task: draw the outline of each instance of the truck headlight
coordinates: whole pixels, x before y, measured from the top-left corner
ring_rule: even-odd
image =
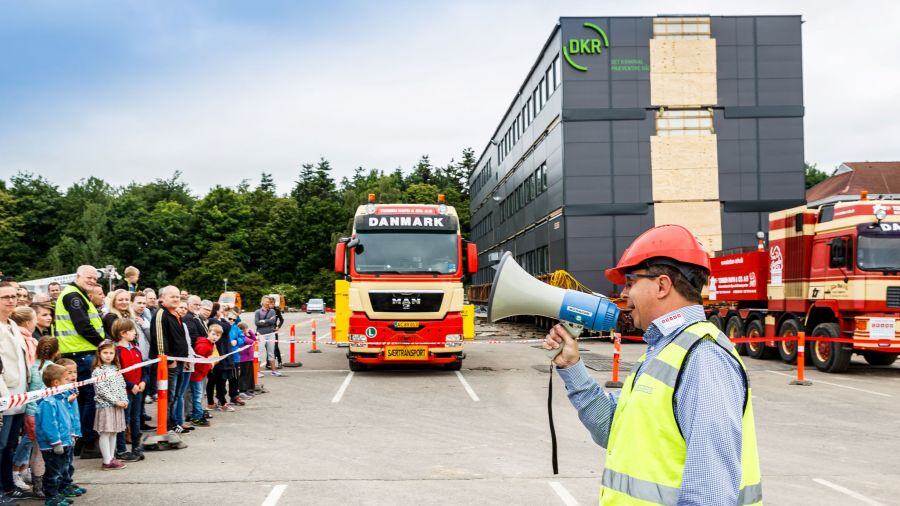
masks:
[[[462,346],[462,335],[458,334],[450,334],[445,337],[446,345],[448,347],[455,347]]]
[[[367,346],[367,337],[363,334],[350,334],[350,339],[354,346]]]
[[[881,207],[876,210],[875,211],[875,216],[876,218],[879,222],[885,219],[887,215],[887,210],[883,207]]]

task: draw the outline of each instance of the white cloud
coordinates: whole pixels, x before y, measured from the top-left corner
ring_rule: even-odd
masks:
[[[68,95],[61,89],[55,103],[34,104],[32,119],[19,127],[16,134],[0,141],[0,178],[24,168],[45,175],[64,186],[81,177],[96,175],[118,184],[167,176],[179,168],[196,192],[215,184],[234,184],[246,177],[255,179],[261,171],[273,172],[282,192],[288,190],[300,164],[327,157],[341,177],[357,167],[408,168],[424,153],[442,165],[471,145],[479,154],[560,15],[650,15],[671,9],[664,3],[609,7],[595,2],[567,3],[562,7],[544,2],[486,3],[477,2],[425,8],[419,5],[366,8],[329,27],[327,36],[312,37],[299,33],[265,33],[255,26],[242,30],[239,26],[199,23],[191,44],[228,49],[209,52],[201,63],[189,67],[162,67],[160,73],[118,77],[87,95]],[[894,4],[867,2],[848,10],[846,3],[805,2],[798,3],[755,2],[750,10],[744,3],[696,2],[678,10],[719,14],[801,13],[804,17],[805,134],[807,159],[827,168],[846,160],[897,159],[898,68],[895,61],[900,44],[892,33],[900,13]],[[144,52],[175,51],[172,40],[161,36],[162,45],[143,48]]]

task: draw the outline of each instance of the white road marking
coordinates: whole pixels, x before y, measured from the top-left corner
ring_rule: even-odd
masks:
[[[460,371],[455,371],[456,374],[459,380],[460,381],[470,397],[475,403],[481,401],[469,384],[462,375]]]
[[[275,506],[278,502],[279,499],[287,487],[287,484],[280,484],[274,486],[262,504],[262,506]]]
[[[348,387],[353,376],[353,371],[350,371],[343,382],[339,389],[333,398],[331,402],[334,403],[338,403],[341,399],[347,388]]]
[[[848,389],[854,390],[875,395],[886,397],[892,397],[891,395],[879,392],[863,389],[841,384],[833,383],[818,379],[813,380],[814,383],[820,383],[832,386]],[[783,373],[778,371],[769,370],[768,372],[792,378],[796,377],[795,375]]]
[[[578,506],[579,503],[575,499],[567,489],[560,483],[556,481],[547,482],[560,498],[566,506]]]
[[[842,493],[863,503],[875,506],[883,506],[881,502],[876,501],[844,487],[820,478],[814,478],[813,481],[820,484]]]

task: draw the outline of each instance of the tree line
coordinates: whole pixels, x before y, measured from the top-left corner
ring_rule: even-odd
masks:
[[[63,190],[42,176],[23,171],[0,183],[0,263],[0,271],[21,280],[71,273],[81,264],[126,266],[132,264],[141,270],[141,286],[159,287],[172,283],[207,298],[217,299],[227,277],[229,290],[240,291],[248,301],[256,301],[264,293],[284,293],[290,305],[298,305],[311,297],[333,298],[333,246],[339,237],[349,235],[356,207],[366,202],[369,193],[376,193],[379,202],[435,203],[438,194],[445,194],[448,204],[456,207],[464,234],[468,234],[470,221],[467,182],[476,161],[473,150],[465,148],[460,159],[438,168],[424,155],[409,172],[356,169],[352,175],[335,182],[328,159],[302,165],[289,193],[278,195],[272,175],[263,171],[255,187],[246,179],[235,186],[215,185],[203,197],[195,195],[177,171],[169,178],[117,187],[95,177],[84,179]]]

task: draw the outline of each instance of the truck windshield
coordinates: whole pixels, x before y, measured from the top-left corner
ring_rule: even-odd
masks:
[[[859,237],[858,244],[857,262],[860,269],[878,271],[900,271],[900,236],[867,236],[863,235]]]
[[[362,251],[355,250],[355,270],[360,273],[418,273],[447,274],[456,273],[458,266],[457,234],[453,233],[392,233],[358,233],[359,244],[363,246]]]

